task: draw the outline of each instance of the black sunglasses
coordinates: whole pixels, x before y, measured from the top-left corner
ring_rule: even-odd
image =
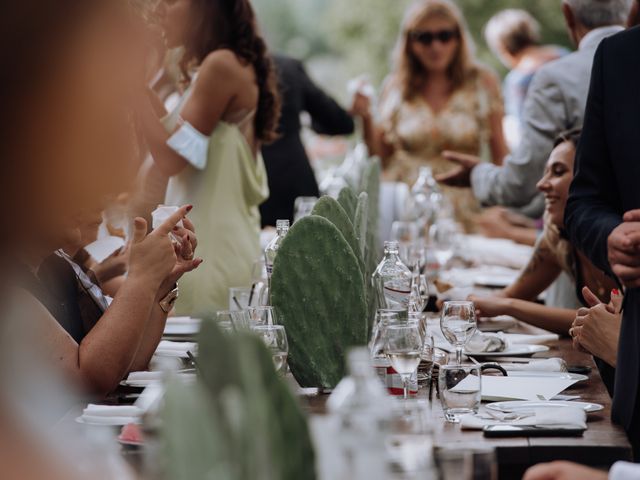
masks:
[[[444,44],[448,43],[453,40],[458,38],[459,34],[458,30],[442,30],[433,32],[429,31],[413,31],[409,32],[409,38],[412,40],[428,46],[432,44],[436,40]]]

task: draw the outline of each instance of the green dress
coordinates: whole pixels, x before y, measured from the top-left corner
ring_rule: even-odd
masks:
[[[255,158],[247,140],[253,137],[253,119],[256,112],[243,112],[236,121],[220,121],[210,136],[206,166],[202,169],[197,169],[190,163],[178,174],[170,179],[165,204],[177,206],[188,204],[195,205],[189,217],[194,223],[198,240],[197,256],[204,259],[204,263],[196,270],[185,275],[179,282],[180,295],[176,305],[176,313],[180,315],[211,316],[215,311],[229,308],[228,292],[230,287],[251,286],[253,264],[261,256],[260,239],[260,215],[258,206],[268,198],[269,193],[265,166],[260,152]],[[179,105],[162,121],[169,132],[174,131],[178,123],[181,107],[189,93],[187,89]]]

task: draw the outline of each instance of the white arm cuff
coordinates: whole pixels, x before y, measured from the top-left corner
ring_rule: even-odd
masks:
[[[640,465],[623,461],[619,461],[614,464],[609,473],[609,480],[637,480],[640,476]]]
[[[180,155],[194,167],[197,169],[202,170],[206,167],[208,158],[209,138],[197,130],[189,122],[184,122],[180,128],[167,140],[167,145]]]

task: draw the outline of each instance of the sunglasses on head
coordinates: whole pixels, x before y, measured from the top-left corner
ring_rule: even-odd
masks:
[[[457,30],[443,30],[434,32],[430,31],[411,31],[409,34],[410,39],[414,41],[418,42],[424,45],[430,45],[436,40],[444,44],[449,42],[454,39],[458,38],[459,34]]]

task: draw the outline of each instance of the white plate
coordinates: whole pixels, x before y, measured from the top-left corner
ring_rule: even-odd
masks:
[[[556,407],[574,407],[583,408],[587,413],[591,413],[603,410],[605,408],[601,405],[596,403],[571,401],[506,401],[502,402],[487,403],[486,408],[507,413],[509,412],[530,411],[533,409]]]
[[[576,374],[567,372],[558,372],[536,371],[508,371],[508,376],[515,377],[539,377],[564,378],[573,380],[577,382],[588,380],[588,376],[580,374]]]
[[[132,423],[141,424],[141,419],[134,417],[101,417],[101,422],[95,422],[85,418],[84,416],[79,416],[74,420],[78,423],[87,425],[100,426],[123,426]]]
[[[549,346],[541,345],[514,344],[510,346],[505,350],[500,352],[473,352],[465,349],[464,354],[469,356],[478,357],[483,357],[487,358],[492,357],[517,356],[526,356],[541,352],[545,352],[549,350]]]
[[[492,332],[505,331],[511,329],[517,325],[517,320],[510,316],[503,315],[491,318],[483,318],[478,321],[478,329],[483,332]]]
[[[508,275],[493,274],[489,275],[477,275],[473,281],[476,286],[479,286],[493,288],[503,288],[508,286],[512,284],[517,279],[518,275]]]

